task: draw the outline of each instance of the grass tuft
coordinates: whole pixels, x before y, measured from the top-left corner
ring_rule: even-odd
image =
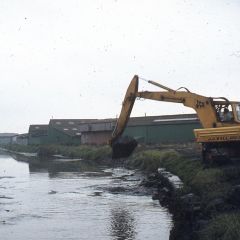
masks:
[[[211,220],[209,224],[200,235],[202,240],[239,240],[240,238],[240,214],[238,213],[233,213],[231,214],[224,214],[217,217]]]
[[[74,146],[54,145],[45,145],[47,146],[42,146],[39,148],[39,152],[41,156],[48,156],[52,155],[57,154],[65,156],[72,158],[80,158],[88,160],[95,160],[95,161],[103,159],[110,158],[111,154],[111,150],[109,146],[92,146],[88,145]]]

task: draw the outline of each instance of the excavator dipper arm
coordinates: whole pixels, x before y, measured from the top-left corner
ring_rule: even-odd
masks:
[[[122,108],[115,128],[112,134],[112,138],[110,140],[110,145],[112,145],[122,134],[126,126],[130,116],[136,97],[136,94],[138,90],[138,76],[135,75],[132,80],[126,92],[124,100],[122,104]]]
[[[109,142],[112,148],[112,159],[117,158],[128,157],[133,151],[137,145],[137,141],[135,139],[126,137],[122,138],[121,136],[128,122],[136,97],[136,94],[138,90],[138,76],[135,75],[132,80],[126,92],[124,100],[122,104],[122,108],[115,128],[112,134],[112,136]]]

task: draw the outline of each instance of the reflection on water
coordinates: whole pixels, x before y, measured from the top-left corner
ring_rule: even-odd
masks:
[[[12,176],[13,177],[24,177],[22,176],[28,177],[29,175],[29,166],[27,163],[15,161],[9,156],[7,155],[1,155],[0,153],[0,177]]]
[[[136,235],[135,228],[135,223],[133,215],[126,209],[121,207],[119,208],[117,208],[111,209],[111,228],[113,239],[120,240],[131,240],[135,239],[135,233]]]
[[[83,239],[90,240],[126,240],[159,239],[165,240],[169,238],[169,231],[171,227],[171,217],[166,210],[161,207],[156,201],[152,201],[150,196],[137,196],[125,191],[119,194],[109,191],[115,187],[121,189],[126,186],[129,189],[136,187],[138,182],[124,179],[120,176],[131,174],[126,170],[117,171],[112,169],[100,169],[87,161],[73,160],[50,160],[41,162],[33,159],[30,163],[17,161],[12,157],[5,155],[0,155],[0,231],[5,240],[17,239],[15,240],[36,239],[37,232],[37,239],[41,240],[45,239],[54,240],[68,239],[75,240]]]

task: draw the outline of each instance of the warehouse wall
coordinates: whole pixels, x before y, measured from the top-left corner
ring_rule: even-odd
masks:
[[[82,135],[82,144],[94,144],[99,145],[104,144],[108,144],[108,142],[111,136],[112,132],[108,131],[109,132],[103,131],[101,132],[83,132]]]
[[[31,136],[29,135],[28,143],[29,145],[33,145],[46,144],[48,141],[48,137],[47,135],[39,136]]]
[[[51,127],[49,127],[48,138],[48,142],[46,143],[53,144],[60,144],[73,145],[77,145],[81,144],[81,136],[77,137],[73,137],[68,135],[63,132]]]
[[[193,129],[200,128],[202,128],[201,127],[200,123],[196,122],[188,122],[186,123],[177,123],[173,124],[173,123],[164,124],[152,125],[130,126],[127,127],[123,135],[126,135],[131,136],[137,138],[139,142],[142,142],[150,144],[153,143],[166,142],[185,142],[192,141],[194,140],[194,136]]]

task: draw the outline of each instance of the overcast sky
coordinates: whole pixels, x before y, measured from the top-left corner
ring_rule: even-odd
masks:
[[[119,114],[125,92],[134,74],[148,79],[155,80],[174,89],[183,86],[196,93],[212,97],[224,96],[232,100],[240,100],[240,85],[239,81],[240,71],[240,4],[238,0],[140,0],[0,0],[0,132],[27,132],[30,124],[47,124],[51,118],[112,118]],[[192,110],[177,104],[146,100],[137,101],[131,116],[176,114],[193,112]],[[159,90],[142,82],[138,90]]]

